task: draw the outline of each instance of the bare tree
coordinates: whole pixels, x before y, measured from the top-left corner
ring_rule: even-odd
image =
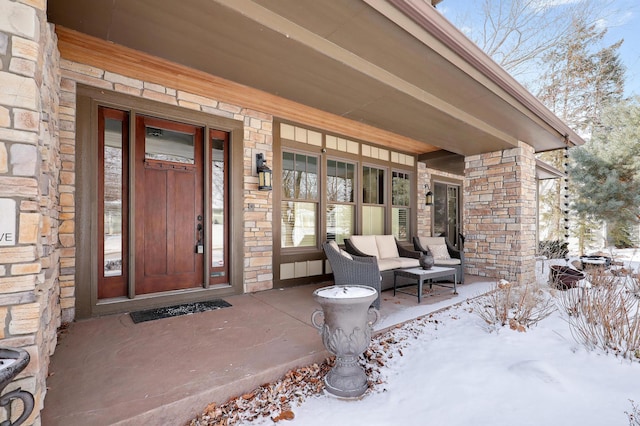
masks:
[[[485,52],[523,84],[533,91],[537,91],[536,85],[544,55],[554,48],[559,41],[572,39],[576,34],[576,28],[572,24],[572,18],[591,25],[603,18],[608,1],[582,0],[476,0],[478,5],[472,9],[479,11],[483,17],[474,19],[469,10],[455,16],[448,16],[460,28]],[[446,7],[446,2],[442,4]]]
[[[467,9],[467,16],[451,17],[459,27],[487,53],[537,96],[551,110],[571,127],[587,138],[599,125],[603,109],[609,104],[621,100],[624,86],[624,69],[617,54],[623,40],[601,49],[606,28],[601,25],[609,18],[606,11],[610,9],[611,1],[581,0],[478,0],[476,10],[480,11],[482,17],[472,20]],[[565,182],[555,181],[540,198],[542,221],[551,239],[562,239],[568,224],[563,220],[567,210],[564,202]],[[562,170],[566,161],[564,151],[543,153],[540,158]],[[582,218],[572,226],[584,239],[589,228],[587,218]]]

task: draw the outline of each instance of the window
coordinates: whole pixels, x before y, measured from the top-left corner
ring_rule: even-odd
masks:
[[[446,236],[451,244],[456,247],[460,247],[459,235],[460,231],[460,196],[461,186],[453,183],[433,182],[434,194],[433,235],[438,236]]]
[[[305,247],[317,247],[318,186],[318,157],[290,152],[283,152],[282,163],[282,184],[281,225],[281,244],[282,248]]]
[[[211,247],[210,284],[219,284],[228,282],[228,238],[229,223],[228,206],[229,200],[228,193],[229,151],[228,145],[229,139],[229,134],[218,130],[210,129],[211,157],[210,171],[211,183]]]
[[[410,219],[411,181],[408,173],[394,171],[392,174],[392,234],[400,241],[406,241],[411,237],[410,223]]]
[[[145,129],[146,133],[145,142],[145,158],[148,159],[190,164],[195,164],[194,158],[195,153],[194,149],[195,143],[193,135],[168,129],[146,126]]]
[[[98,201],[99,215],[101,219],[98,224],[99,242],[98,255],[99,268],[98,277],[98,298],[125,296],[127,290],[128,248],[128,141],[129,116],[127,112],[100,107],[99,112],[98,135],[98,162],[99,166],[98,181]]]
[[[332,160],[327,160],[327,197],[326,220],[326,228],[327,240],[334,240],[341,245],[345,238],[349,238],[353,233],[354,229],[355,209],[355,164]]]
[[[363,166],[363,200],[362,235],[369,235],[385,234],[385,207],[384,192],[385,170],[366,166]]]

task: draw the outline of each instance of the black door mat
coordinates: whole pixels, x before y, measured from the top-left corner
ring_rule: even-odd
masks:
[[[151,309],[147,310],[132,312],[130,314],[132,321],[137,324],[137,323],[159,319],[202,312],[219,309],[233,306],[222,299],[215,299],[210,301],[187,303],[168,307]]]

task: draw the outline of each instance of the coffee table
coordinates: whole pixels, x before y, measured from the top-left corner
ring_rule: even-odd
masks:
[[[583,270],[591,268],[600,268],[609,269],[611,262],[611,258],[603,256],[580,256],[580,260],[582,263]]]
[[[456,268],[451,268],[434,266],[427,270],[420,268],[396,269],[394,272],[394,297],[398,291],[399,292],[407,294],[412,294],[397,289],[397,278],[398,276],[416,279],[418,287],[418,303],[421,303],[422,288],[425,280],[431,280],[437,278],[442,278],[450,276],[454,276],[453,285],[454,294],[457,294],[457,289],[456,285],[457,279]],[[450,285],[446,285],[435,283],[436,285],[450,287]],[[429,282],[430,288],[432,288],[434,282]]]

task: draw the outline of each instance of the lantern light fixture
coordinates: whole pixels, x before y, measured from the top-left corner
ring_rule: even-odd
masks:
[[[428,184],[426,184],[424,185],[425,189],[425,204],[426,206],[430,206],[433,205],[434,197],[434,195],[430,188]]]
[[[266,164],[266,160],[263,153],[257,153],[256,156],[256,169],[258,176],[258,190],[263,191],[268,191],[272,190],[272,172],[270,168]]]

